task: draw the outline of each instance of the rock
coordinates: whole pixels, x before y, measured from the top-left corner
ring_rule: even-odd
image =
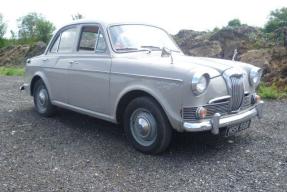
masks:
[[[1,49],[0,50],[0,66],[9,66],[24,65],[27,59],[32,57],[35,56],[42,54],[46,48],[46,44],[43,42],[38,42],[32,45],[20,45],[8,46]]]
[[[283,47],[275,47],[271,49],[264,49],[250,50],[240,56],[240,61],[248,63],[250,63],[263,69],[264,73],[263,80],[272,84],[272,82],[276,82],[277,86],[283,87],[287,82],[287,50]]]
[[[222,49],[219,42],[217,41],[205,41],[197,44],[187,52],[189,52],[189,55],[194,56],[211,57],[221,57],[222,51]]]
[[[0,49],[0,66],[9,66],[23,64],[25,63],[25,56],[29,49],[29,46],[23,45],[17,45],[15,46],[10,46]]]
[[[259,49],[257,50],[250,50],[245,53],[241,55],[240,54],[239,60],[243,62],[252,64],[263,69],[264,70],[264,74],[272,72],[271,71],[270,65],[272,58],[272,54],[271,56],[270,50],[266,49]]]
[[[194,48],[199,47],[198,45],[203,43],[204,41],[208,41],[208,38],[206,37],[207,33],[205,32],[199,32],[191,30],[181,30],[180,32],[173,37],[181,49],[185,54],[190,55],[190,50]],[[195,55],[193,56],[197,56],[199,55]]]
[[[233,28],[229,27],[226,27],[213,34],[209,39],[211,41],[220,41],[223,52],[223,58],[228,59],[232,59],[234,52],[235,49],[237,49],[239,54],[245,52],[249,45],[249,44],[253,44],[255,39],[252,38],[255,36],[259,33],[258,29],[245,25],[241,25],[243,26]]]
[[[26,55],[25,56],[26,59],[36,56],[43,54],[47,46],[44,42],[40,41],[30,47]]]

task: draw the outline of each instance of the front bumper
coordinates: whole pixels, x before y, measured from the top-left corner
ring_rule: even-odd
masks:
[[[200,122],[184,122],[183,125],[184,130],[190,132],[210,131],[214,134],[218,134],[219,132],[219,128],[224,127],[242,122],[249,120],[254,117],[256,116],[259,118],[263,117],[262,116],[262,108],[264,103],[263,101],[259,101],[254,107],[248,110],[241,113],[236,114],[224,117],[223,117],[218,113],[214,114],[214,116],[209,120],[204,121]]]

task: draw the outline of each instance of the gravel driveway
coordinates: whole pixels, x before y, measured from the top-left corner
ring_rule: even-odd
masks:
[[[86,116],[60,109],[57,116],[50,118],[43,118],[37,115],[33,109],[32,98],[19,92],[19,87],[23,80],[18,77],[0,77],[0,191],[110,191],[287,191],[287,101],[267,101],[264,110],[265,114],[264,119],[260,121],[256,120],[252,122],[251,128],[234,137],[228,139],[207,134],[175,134],[171,147],[167,152],[159,156],[144,155],[134,150],[127,142],[121,129],[114,125]]]

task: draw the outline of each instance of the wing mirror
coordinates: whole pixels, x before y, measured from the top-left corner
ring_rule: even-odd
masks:
[[[171,59],[171,64],[173,64],[173,62],[172,51],[169,49],[165,47],[163,47],[162,50],[161,57],[170,57]]]

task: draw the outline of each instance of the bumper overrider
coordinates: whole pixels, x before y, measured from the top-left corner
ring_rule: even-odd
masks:
[[[257,116],[259,119],[262,118],[262,110],[264,102],[260,101],[257,103],[251,108],[242,112],[226,116],[221,116],[221,114],[219,113],[215,113],[211,119],[199,122],[184,122],[183,125],[184,130],[190,132],[210,131],[214,134],[219,134],[219,130],[220,128],[240,123],[246,121],[247,121]]]

